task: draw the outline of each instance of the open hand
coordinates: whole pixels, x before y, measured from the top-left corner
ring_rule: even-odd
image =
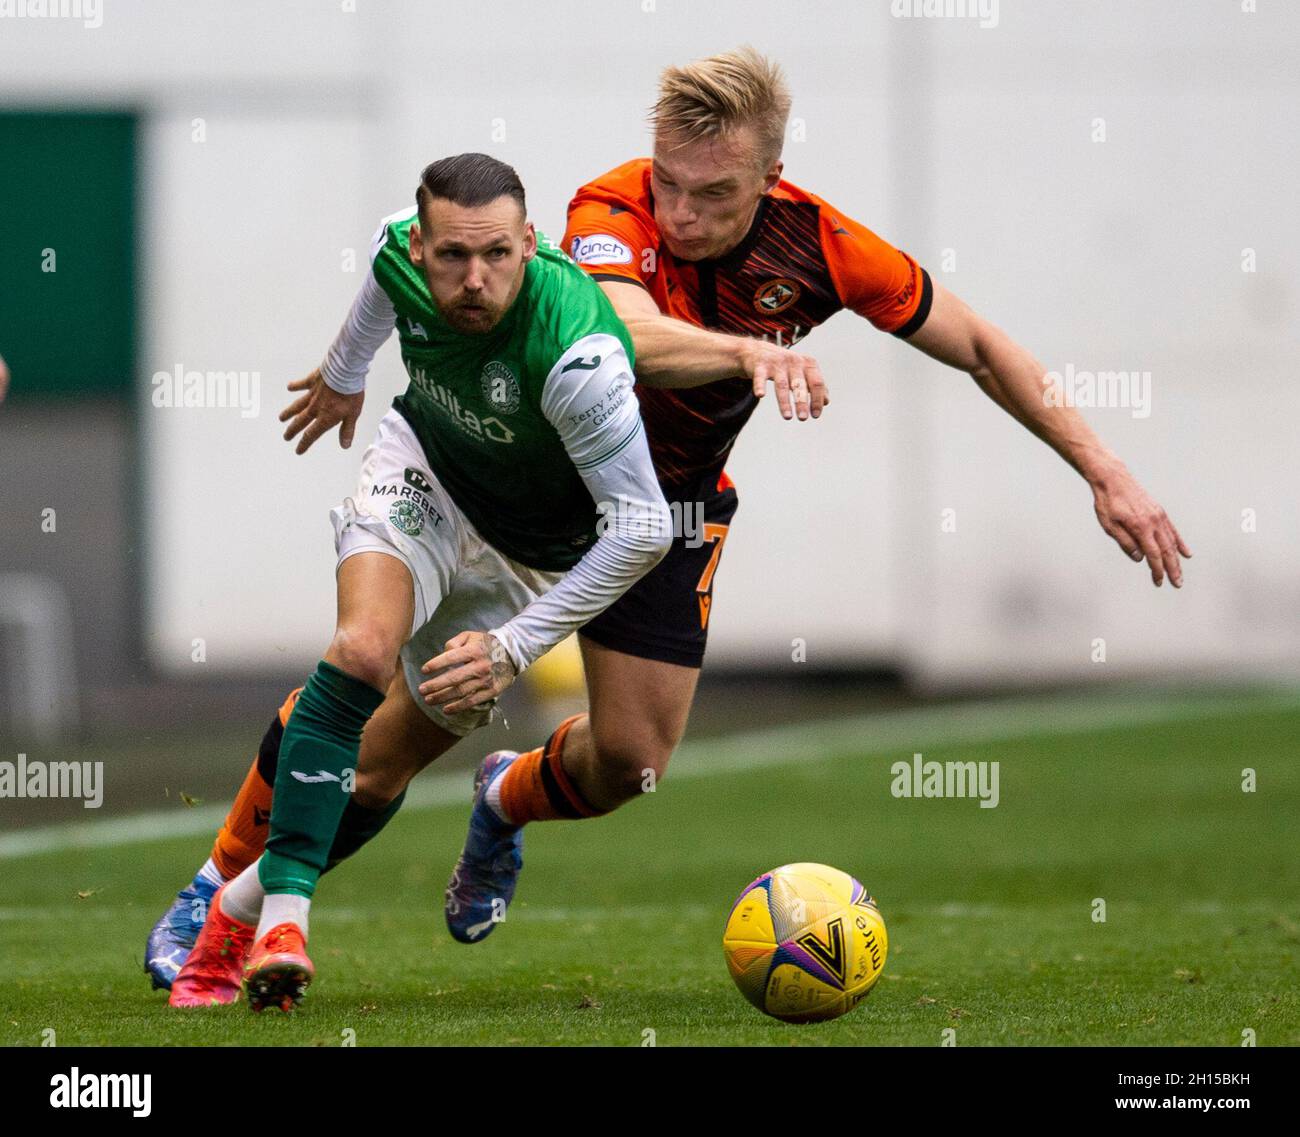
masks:
[[[1093,484],[1096,515],[1103,528],[1134,561],[1147,561],[1155,586],[1160,587],[1166,575],[1176,589],[1182,586],[1182,570],[1179,557],[1192,557],[1190,550],[1163,509],[1146,492],[1123,466],[1107,471],[1106,476]]]
[[[323,434],[339,424],[339,445],[346,450],[351,446],[364,400],[364,391],[350,395],[340,394],[326,384],[318,368],[306,377],[287,384],[290,392],[305,392],[278,415],[281,422],[291,421],[283,436],[286,442],[303,433],[294,453],[301,455]]]
[[[740,357],[745,375],[752,380],[754,397],[763,399],[769,381],[773,384],[782,416],[788,420],[795,415],[801,421],[819,417],[829,398],[824,380],[815,358],[763,340],[751,339],[742,347]]]

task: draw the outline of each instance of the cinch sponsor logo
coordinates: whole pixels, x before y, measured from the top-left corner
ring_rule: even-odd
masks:
[[[598,234],[585,237],[575,236],[571,243],[571,258],[581,264],[589,265],[610,264],[623,264],[632,262],[632,252],[630,248],[610,234]]]
[[[16,762],[0,761],[0,798],[84,798],[83,808],[100,808],[103,798],[103,762],[28,762],[26,753],[19,753]]]
[[[464,433],[478,440],[487,440],[508,444],[513,442],[515,435],[502,421],[494,416],[482,417],[462,405],[456,394],[433,379],[421,368],[408,364],[407,368],[410,378],[420,391],[429,397],[435,407]]]
[[[58,1074],[51,1077],[50,1104],[52,1108],[98,1108],[131,1109],[134,1117],[148,1117],[151,1112],[151,1074],[104,1074],[82,1073],[74,1065],[68,1074]]]

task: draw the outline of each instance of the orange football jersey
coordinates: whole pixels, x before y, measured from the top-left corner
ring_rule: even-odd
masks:
[[[663,245],[654,218],[650,159],[635,159],[583,185],[569,205],[565,250],[597,280],[627,280],[648,290],[663,313],[711,330],[765,338],[789,347],[843,307],[862,315],[879,329],[905,338],[919,329],[928,315],[932,299],[931,278],[914,260],[818,197],[783,180],[762,200],[749,231],[737,247],[718,259],[680,261]],[[756,405],[749,380],[741,376],[690,388],[670,389],[636,386],[652,455],[662,483],[685,490],[719,475],[735,439]]]

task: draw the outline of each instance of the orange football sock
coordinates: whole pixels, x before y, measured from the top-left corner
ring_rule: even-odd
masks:
[[[276,766],[282,734],[300,692],[301,687],[290,693],[267,732],[222,827],[215,840],[211,856],[216,867],[227,880],[231,880],[256,860],[263,852],[267,840]]]
[[[512,824],[521,825],[531,821],[559,819],[576,819],[599,816],[608,811],[598,810],[586,802],[563,768],[561,757],[565,738],[573,724],[582,716],[574,715],[562,722],[543,747],[523,753],[510,766],[502,777],[499,791],[501,807]]]

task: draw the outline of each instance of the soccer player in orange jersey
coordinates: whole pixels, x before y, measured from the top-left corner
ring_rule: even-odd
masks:
[[[781,151],[791,99],[778,66],[747,48],[664,71],[654,112],[654,157],[633,160],[582,186],[570,205],[565,250],[597,279],[633,335],[641,413],[664,496],[691,517],[702,513],[700,534],[679,534],[665,559],[580,633],[590,710],[564,722],[535,750],[494,760],[492,779],[478,779],[469,837],[447,892],[446,917],[454,937],[473,943],[489,934],[505,913],[492,894],[500,875],[499,850],[528,821],[597,817],[641,795],[650,770],[660,779],[685,728],[705,647],[714,582],[738,497],[723,468],[736,437],[771,383],[785,418],[817,418],[828,399],[816,360],[793,347],[811,330],[844,307],[946,365],[968,373],[991,399],[1051,447],[1089,483],[1099,524],[1130,558],[1148,564],[1154,584],[1182,585],[1181,557],[1191,555],[1168,516],[1074,410],[1044,399],[1044,369],[1031,354],[933,280],[917,262],[835,207],[784,179]],[[346,856],[392,816],[407,783],[433,752],[416,733],[386,729],[381,713],[363,739],[357,787],[334,851]],[[293,704],[290,699],[269,732],[205,870],[212,879],[236,872],[260,851],[259,812],[268,808],[278,734]],[[472,690],[472,677],[452,670],[425,685],[430,700]],[[321,410],[317,427],[352,422],[360,408],[343,403]],[[367,753],[385,753],[382,777],[367,762]]]

